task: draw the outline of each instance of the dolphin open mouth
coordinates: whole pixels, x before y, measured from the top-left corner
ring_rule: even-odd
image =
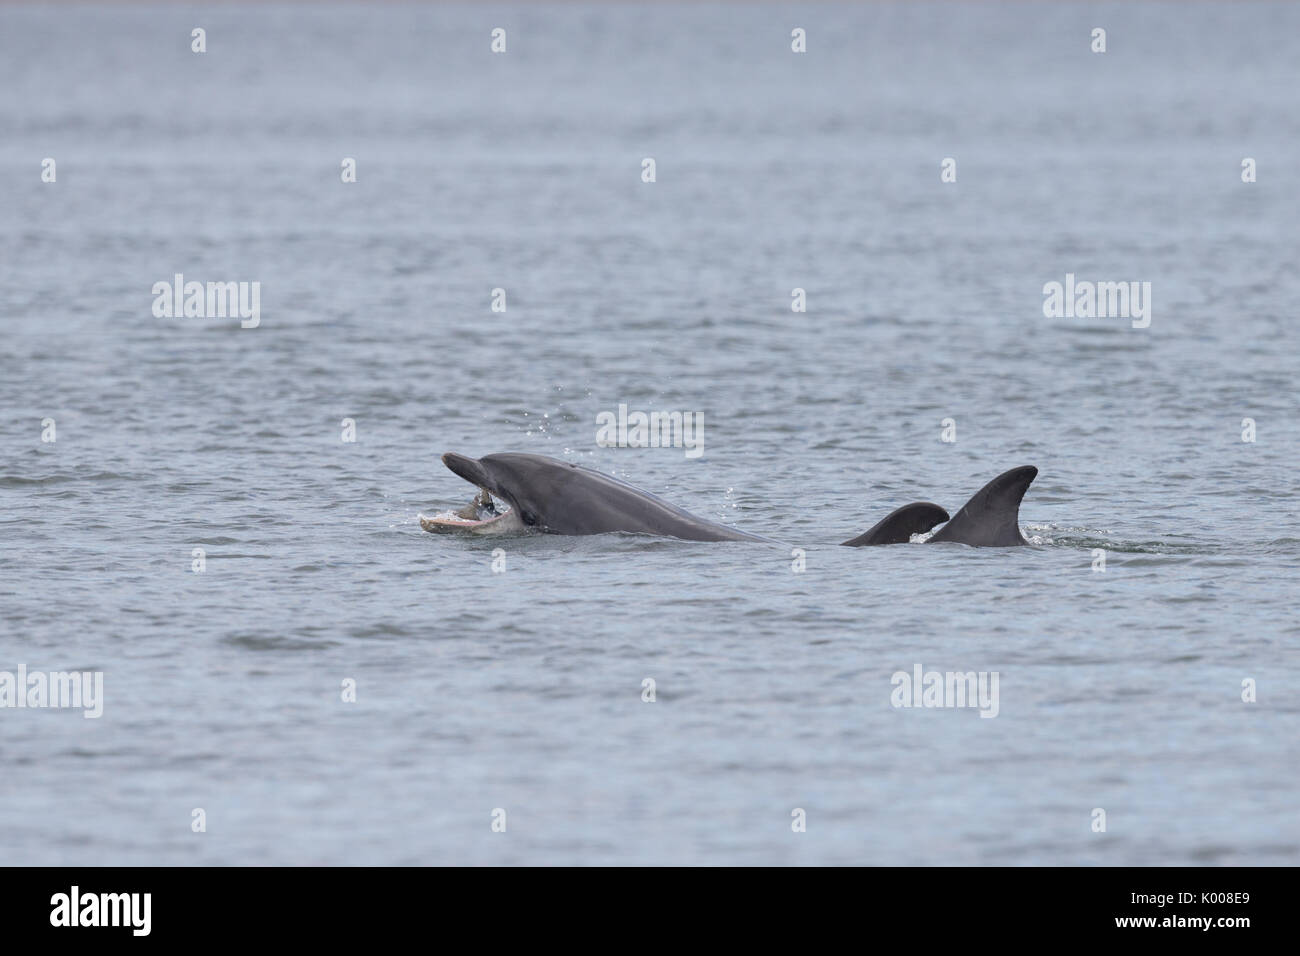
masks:
[[[483,534],[488,533],[499,533],[509,530],[513,513],[509,508],[501,508],[486,489],[481,489],[466,506],[458,510],[440,512],[432,516],[418,515],[423,530],[436,533],[466,532]]]
[[[489,479],[482,465],[476,460],[450,452],[442,455],[442,462],[454,473],[479,487],[478,491],[468,504],[459,510],[440,512],[432,516],[418,515],[423,530],[434,533],[451,533],[500,534],[522,530],[522,525],[514,511],[503,499],[499,505],[488,488]]]

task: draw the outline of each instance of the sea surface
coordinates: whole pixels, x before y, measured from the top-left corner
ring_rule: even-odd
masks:
[[[0,670],[103,672],[103,711],[0,707],[0,862],[7,864],[736,864],[1247,865],[1300,863],[1300,625],[1298,618],[1300,10],[1288,4],[369,5],[32,5],[0,4]],[[417,516],[465,505],[474,491],[438,461],[445,453],[538,452],[608,471],[681,506],[780,543],[693,543],[637,536],[465,538],[424,533]],[[995,474],[1024,463],[1041,469],[1020,510],[1029,548],[837,547],[904,502],[926,498],[954,511]],[[1045,317],[1043,285],[1075,279],[1151,283],[1150,319]],[[598,447],[597,416],[619,408],[702,414],[704,449]],[[997,717],[970,707],[894,707],[894,674],[922,670],[999,674]],[[155,282],[260,282],[260,319],[154,316]]]

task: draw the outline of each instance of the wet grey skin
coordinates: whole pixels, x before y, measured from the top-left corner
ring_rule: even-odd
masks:
[[[996,477],[977,492],[948,523],[929,539],[929,543],[955,542],[980,547],[1006,547],[1028,545],[1019,528],[1019,507],[1026,492],[1039,472],[1035,466],[1022,466],[1010,470]]]
[[[862,535],[840,544],[853,547],[885,544],[908,543],[913,535],[928,532],[936,525],[949,520],[949,513],[938,505],[928,502],[918,502],[903,506],[895,510]]]
[[[621,532],[675,537],[695,541],[767,541],[771,540],[703,519],[618,479],[592,469],[540,455],[516,453],[494,454],[475,459],[449,452],[441,459],[453,473],[508,503],[525,527],[561,535],[582,535]]]
[[[445,465],[458,476],[507,503],[522,528],[564,535],[584,535],[618,532],[668,536],[695,541],[759,541],[772,543],[772,539],[742,531],[698,517],[626,482],[586,467],[540,455],[516,453],[493,454],[476,459],[450,452],[441,456]],[[985,485],[952,519],[942,507],[926,501],[900,507],[863,534],[842,544],[852,546],[904,543],[942,523],[949,523],[929,539],[985,547],[1002,547],[1028,544],[1019,533],[1018,506],[1038,470],[1026,465],[1007,472]],[[477,496],[461,517],[496,515],[489,499]],[[428,530],[444,530],[431,524]]]
[[[1007,547],[1028,545],[1019,529],[1019,506],[1029,486],[1039,472],[1035,466],[1021,466],[1003,473],[984,486],[950,519],[943,509],[929,502],[919,502],[903,506],[860,537],[842,543],[848,546],[858,546],[907,542],[913,533],[922,533],[942,522],[948,522],[930,537],[927,543],[959,543],[977,547]]]

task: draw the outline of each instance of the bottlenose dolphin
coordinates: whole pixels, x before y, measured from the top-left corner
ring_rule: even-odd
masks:
[[[476,459],[450,452],[441,459],[452,472],[479,488],[472,502],[459,512],[419,518],[422,528],[432,532],[464,530],[479,534],[502,534],[535,530],[568,536],[620,532],[650,534],[699,541],[773,541],[767,538],[698,517],[624,481],[586,467],[540,455],[517,453],[493,454]],[[944,508],[926,501],[902,506],[859,537],[842,543],[851,546],[904,543],[944,522],[949,523],[929,540],[955,542],[976,546],[1009,546],[1026,544],[1018,529],[1018,506],[1038,470],[1027,465],[1004,473],[981,489],[951,520]],[[497,511],[490,496],[497,496],[509,505],[509,511]]]
[[[995,547],[1019,546],[1028,544],[1021,534],[1019,526],[1019,506],[1029,486],[1037,476],[1038,470],[1033,466],[1021,466],[1010,470],[996,477],[977,492],[948,523],[930,538],[930,542],[958,542],[974,546]]]
[[[862,536],[842,543],[848,546],[857,546],[908,542],[913,533],[922,533],[944,521],[948,523],[928,539],[928,543],[953,542],[982,547],[1009,547],[1029,544],[1020,533],[1018,511],[1022,499],[1038,472],[1035,466],[1020,466],[999,475],[982,488],[951,518],[938,506],[928,502],[919,502],[902,506]]]
[[[912,535],[927,532],[938,524],[949,520],[949,513],[938,505],[928,502],[917,502],[898,508],[862,535],[841,543],[846,546],[859,546],[910,542]]]
[[[510,511],[482,520],[462,512],[455,517],[421,518],[421,526],[430,531],[467,529],[482,535],[533,529],[562,535],[583,535],[616,532],[644,533],[700,541],[767,541],[771,540],[703,519],[616,478],[576,464],[534,454],[511,453],[487,455],[477,460],[451,452],[442,455],[442,462],[456,475],[510,504]]]

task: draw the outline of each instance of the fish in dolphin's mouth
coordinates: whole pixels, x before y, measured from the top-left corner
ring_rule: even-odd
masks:
[[[466,506],[458,510],[440,512],[432,516],[419,515],[420,526],[427,531],[437,533],[467,532],[480,534],[499,533],[515,530],[516,520],[509,506],[499,506],[487,489],[479,488],[477,493]]]
[[[503,498],[500,506],[486,486],[491,481],[481,464],[473,459],[450,452],[442,456],[443,463],[453,472],[476,486],[477,492],[467,505],[456,511],[447,510],[431,516],[419,515],[420,526],[427,531],[437,533],[456,533],[494,534],[513,533],[523,530],[523,525],[515,511]]]

